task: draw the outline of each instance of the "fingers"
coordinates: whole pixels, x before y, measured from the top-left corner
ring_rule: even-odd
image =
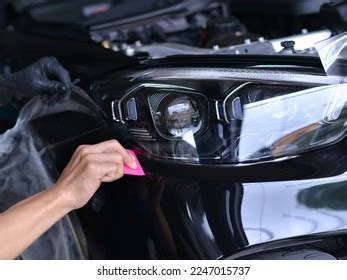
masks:
[[[86,163],[86,165],[85,170],[92,176],[97,176],[97,177],[100,182],[111,182],[119,179],[124,175],[123,166],[124,165],[120,165],[108,162],[96,162],[90,161]]]
[[[57,94],[55,93],[61,94],[68,97],[70,92],[72,91],[72,85],[70,76],[66,69],[63,68],[55,58],[44,58],[26,68],[18,72],[11,75],[11,79],[9,79],[13,92],[14,97],[19,100],[23,98],[30,98],[38,94],[50,93]]]
[[[62,83],[69,84],[71,83],[71,78],[67,70],[61,66],[58,62],[56,62],[53,67],[52,71],[52,75],[56,75],[56,76]]]
[[[68,89],[68,87],[63,83],[49,80],[43,77],[39,78],[36,78],[34,82],[35,86],[35,90],[40,93],[49,93],[56,94],[54,93],[63,94],[67,93]]]
[[[42,76],[39,82],[41,83],[40,88],[42,92],[46,92],[56,94],[54,93],[60,94],[64,94],[68,93],[71,89],[71,78],[67,70],[60,65],[56,58],[47,57],[49,58],[44,58],[39,61],[40,68],[41,70]]]
[[[124,170],[123,165],[115,165],[117,166],[112,166],[117,169],[115,171],[107,172],[103,178],[102,177],[101,182],[112,182],[121,178],[124,176]]]
[[[137,165],[135,161],[135,158],[126,151],[126,149],[117,142],[117,152],[121,154],[123,158],[124,162],[125,165],[131,168],[136,169],[137,167]]]
[[[93,145],[88,145],[81,148],[85,148],[85,151],[92,151],[96,153],[109,152],[119,152],[122,150],[126,152],[126,151],[120,144],[117,140],[112,140],[114,139],[106,141]]]
[[[69,197],[68,201],[71,206],[71,209],[76,209],[85,205],[96,191],[101,185],[101,183],[114,181],[120,179],[124,174],[124,156],[119,152],[119,143],[114,140],[112,141],[108,141],[95,145],[84,145],[77,148],[69,163],[64,170],[56,184],[56,186],[64,190]]]
[[[43,73],[46,77],[52,79],[56,79],[61,82],[65,84],[70,84],[71,82],[71,78],[67,70],[60,64],[56,58],[52,57],[47,57],[49,58],[44,58],[40,61],[42,65]]]
[[[86,154],[88,155],[84,156],[84,160],[88,161],[89,162],[103,163],[105,162],[123,166],[124,164],[123,158],[122,155],[116,152],[111,152],[113,153],[108,153]]]
[[[58,82],[57,81],[54,87],[54,93],[61,94],[66,94],[68,92],[69,88],[66,84]]]
[[[74,158],[79,161],[82,157],[87,155],[88,154],[115,153],[119,153],[122,157],[124,164],[131,168],[135,168],[137,167],[135,161],[132,157],[118,141],[114,140],[110,140],[94,145],[85,145],[78,147],[73,157]]]

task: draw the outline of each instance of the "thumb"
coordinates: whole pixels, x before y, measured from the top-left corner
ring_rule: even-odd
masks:
[[[69,90],[67,85],[61,82],[55,82],[54,88],[54,92],[60,94],[66,94],[68,91]]]
[[[39,79],[38,81],[37,79],[34,88],[34,90],[40,93],[62,94],[66,94],[68,91],[68,86],[65,84],[61,82],[53,81],[46,79]]]

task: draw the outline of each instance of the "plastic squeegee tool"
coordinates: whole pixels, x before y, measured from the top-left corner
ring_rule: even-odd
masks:
[[[141,165],[135,154],[132,150],[127,150],[127,151],[134,159],[136,163],[137,167],[134,169],[131,168],[125,165],[124,168],[124,174],[128,175],[137,176],[145,176],[145,174]]]

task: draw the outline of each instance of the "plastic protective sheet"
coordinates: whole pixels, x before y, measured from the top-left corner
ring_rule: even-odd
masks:
[[[335,77],[346,77],[346,70],[344,61],[347,59],[347,32],[346,32],[330,38],[322,41],[316,44],[315,47],[318,53],[322,63],[327,76],[331,77],[335,76]],[[343,83],[347,83],[347,79],[345,78]]]
[[[71,98],[67,100],[60,96],[44,96],[36,97],[23,107],[21,111],[16,126],[0,136],[0,212],[5,211],[16,203],[48,188],[53,184],[59,174],[50,160],[44,147],[39,138],[30,127],[29,123],[33,120],[44,116],[69,110],[82,112],[87,114],[91,113],[87,105],[90,102],[86,99],[82,90],[75,88]],[[77,230],[78,224],[75,219],[72,223],[71,215],[67,215],[58,222],[21,255],[21,259],[80,259],[85,258],[85,251],[83,248],[83,234]],[[86,104],[82,104],[80,100],[86,100]]]

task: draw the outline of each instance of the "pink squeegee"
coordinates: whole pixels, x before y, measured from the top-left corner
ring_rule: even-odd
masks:
[[[145,176],[145,174],[135,154],[132,150],[127,150],[127,151],[135,160],[137,167],[136,169],[133,169],[127,166],[124,166],[124,174],[128,175],[137,176]]]

